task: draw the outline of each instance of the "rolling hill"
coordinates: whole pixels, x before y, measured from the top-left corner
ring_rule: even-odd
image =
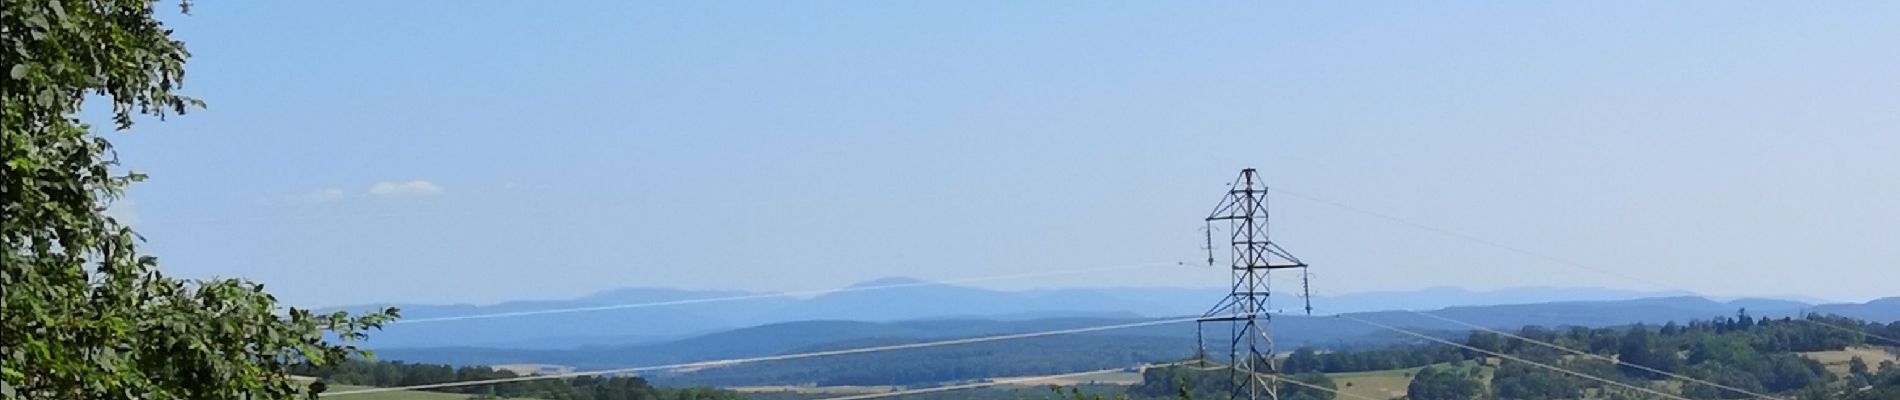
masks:
[[[654,343],[557,349],[465,347],[379,348],[382,359],[454,364],[492,364],[537,363],[566,365],[584,369],[612,368],[758,356],[874,344],[902,343],[1114,324],[1147,320],[1136,318],[1069,317],[1016,320],[974,319],[933,319],[902,321],[852,321],[830,320],[788,322],[743,328]],[[1616,326],[1640,323],[1651,324],[1733,315],[1738,309],[1747,308],[1756,316],[1795,315],[1810,306],[1792,301],[1753,299],[1718,301],[1697,297],[1664,297],[1628,300],[1452,307],[1430,313],[1492,327],[1513,328],[1529,325],[1558,326]],[[1146,362],[1179,358],[1192,352],[1195,335],[1194,324],[1184,323],[1076,335],[1060,340],[1031,341],[1049,351],[1028,352],[1007,362],[1009,372],[1022,374],[1113,367],[1120,362]],[[751,373],[703,372],[662,378],[685,384],[774,384],[809,383],[814,379],[860,384],[882,384],[845,378],[859,372],[849,367],[853,359],[874,360],[915,355],[881,354],[793,362],[731,369]],[[1344,348],[1384,345],[1406,340],[1361,323],[1323,316],[1275,315],[1272,326],[1276,341],[1283,349],[1301,346]],[[1388,324],[1455,335],[1466,327],[1404,311],[1379,311],[1351,315]],[[1000,366],[983,364],[987,358],[968,354],[1004,354],[1022,345],[1016,341],[959,345],[953,350],[913,351],[922,354],[942,353],[972,359],[967,366],[947,365],[949,369],[994,370]],[[1889,312],[1897,307],[1892,301],[1877,301],[1852,308],[1863,313]],[[928,371],[916,371],[924,375],[967,377]],[[802,373],[764,373],[789,368]],[[1219,355],[1226,351],[1210,344],[1210,351]],[[1114,349],[1115,354],[1096,354],[1104,349]]]
[[[565,349],[662,343],[704,334],[786,322],[825,320],[888,322],[933,319],[1027,320],[1049,318],[1128,318],[1191,315],[1203,312],[1225,289],[1213,288],[1079,288],[1006,291],[950,285],[934,285],[907,278],[891,278],[861,283],[841,291],[806,298],[782,297],[762,292],[630,288],[611,290],[569,300],[521,301],[487,305],[448,305],[398,304],[406,320],[386,327],[367,344],[372,348],[473,347],[515,349]],[[1492,291],[1474,291],[1452,288],[1431,288],[1412,291],[1367,293],[1336,296],[1316,296],[1313,301],[1326,312],[1358,312],[1512,304],[1615,301],[1662,297],[1687,297],[1684,293],[1627,291],[1580,288],[1521,288]],[[1811,307],[1805,302],[1765,299],[1740,299],[1729,302],[1713,302],[1715,308],[1743,306],[1764,312]],[[1889,321],[1900,317],[1879,312],[1897,307],[1880,303],[1865,309],[1846,304],[1813,307]],[[505,318],[438,320],[460,316],[583,308],[610,307],[586,312],[538,314]],[[669,302],[688,303],[653,307],[610,308],[618,305]],[[1711,309],[1707,303],[1676,310],[1704,314]],[[703,300],[740,297],[741,301],[707,301]],[[876,290],[889,285],[902,285],[902,289]],[[371,306],[351,306],[332,309],[361,309]],[[1683,313],[1656,312],[1660,315],[1677,316]],[[1588,323],[1613,323],[1615,318]]]

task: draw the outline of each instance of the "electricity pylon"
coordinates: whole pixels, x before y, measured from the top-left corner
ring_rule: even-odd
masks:
[[[1230,361],[1231,399],[1277,399],[1277,370],[1272,364],[1273,344],[1268,328],[1271,318],[1269,311],[1270,282],[1268,273],[1277,269],[1300,268],[1302,283],[1302,293],[1306,295],[1307,265],[1268,239],[1267,187],[1258,180],[1255,169],[1249,168],[1243,170],[1226,195],[1205,220],[1208,244],[1209,266],[1216,264],[1213,235],[1215,224],[1225,222],[1229,239],[1232,281],[1230,294],[1203,315],[1197,324],[1197,335],[1207,322],[1227,322],[1230,326],[1231,335],[1229,343]],[[1306,313],[1310,315],[1312,307],[1309,299],[1305,306]]]

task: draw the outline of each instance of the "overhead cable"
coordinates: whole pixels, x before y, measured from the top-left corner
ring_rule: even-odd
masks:
[[[1784,400],[1784,399],[1688,376],[1669,372],[1625,361],[1615,358],[1561,346],[1556,344],[1486,327],[1433,314],[1419,311],[1410,311],[1414,313],[1443,321],[1466,326],[1475,329],[1501,335],[1578,355],[1597,359],[1654,373],[1714,387],[1763,399],[1774,400]]]
[[[1520,362],[1563,373],[1652,394],[1676,400],[1689,400],[1691,399],[1625,383],[1547,364],[1528,360],[1494,351],[1479,348],[1389,325],[1355,317],[1344,314],[1333,314],[1336,317],[1361,323],[1426,340],[1449,345],[1509,360]]]
[[[765,356],[636,367],[490,379],[387,387],[380,387],[325,393],[321,397],[332,397],[396,391],[460,387],[491,384],[591,376],[614,375],[653,371],[723,367],[743,364],[889,351],[936,347],[1103,331],[1192,322],[1199,317],[1185,317],[1129,323],[989,336],[892,345]]]

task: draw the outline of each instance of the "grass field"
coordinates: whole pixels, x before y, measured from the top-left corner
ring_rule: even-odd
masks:
[[[1107,385],[1126,386],[1137,385],[1142,382],[1142,376],[1139,372],[1117,371],[1061,378],[1041,379],[1030,382],[1025,382],[1016,386],[1038,386],[1057,385],[1066,386],[1089,385]],[[1025,377],[1003,377],[998,379],[1012,379]]]
[[[1421,368],[1405,369],[1329,374],[1337,386],[1343,392],[1378,399],[1387,399],[1405,395],[1413,374]]]
[[[1142,383],[1141,373],[1124,371],[1108,371],[1094,374],[1070,377],[1041,379],[1037,376],[997,377],[993,380],[1028,379],[1034,380],[997,386],[1005,389],[1038,388],[1051,385],[1068,386],[1127,386]],[[781,386],[751,386],[727,387],[723,389],[746,393],[834,394],[838,395],[882,393],[903,389],[895,386],[805,386],[783,385]]]
[[[396,391],[335,397],[340,400],[454,400],[467,399],[469,395],[419,391]],[[327,392],[337,392],[364,389],[368,389],[372,387],[345,385],[330,385]]]
[[[1846,376],[1849,367],[1849,363],[1852,358],[1858,356],[1872,368],[1878,368],[1879,363],[1883,360],[1895,360],[1900,361],[1900,356],[1877,347],[1851,347],[1844,350],[1834,351],[1804,352],[1800,354],[1820,362],[1832,373],[1838,376]]]
[[[1406,395],[1413,375],[1422,368],[1416,368],[1327,374],[1342,392],[1378,399],[1389,399]],[[1481,382],[1489,382],[1495,369],[1485,365],[1480,372]],[[1450,364],[1438,364],[1437,366],[1447,366]]]
[[[1389,399],[1404,396],[1414,374],[1422,368],[1327,374],[1342,392],[1377,399]],[[729,387],[725,389],[748,393],[770,394],[775,393],[812,395],[817,394],[845,395],[888,392],[900,388],[885,386],[752,386],[748,387]],[[1033,382],[1014,385],[1002,385],[1020,388],[1053,385],[1070,386],[1091,385],[1124,386],[1141,384],[1141,373],[1121,371],[1114,371],[1097,374],[1057,379],[1038,380]],[[1489,366],[1482,366],[1481,381],[1488,382],[1495,369]],[[998,379],[1012,379],[1029,377],[999,377]]]
[[[470,398],[470,395],[421,391],[394,391],[387,392],[333,397],[337,400],[461,400]],[[330,385],[328,392],[337,392],[372,388],[364,386],[340,385]],[[324,397],[330,400],[331,397]]]
[[[835,394],[839,395],[881,393],[902,389],[901,387],[891,386],[807,386],[785,385],[768,385],[766,386],[747,386],[727,387],[723,389],[744,393],[786,393],[809,394]]]

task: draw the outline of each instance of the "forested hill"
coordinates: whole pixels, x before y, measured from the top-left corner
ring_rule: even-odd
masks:
[[[1887,337],[1900,337],[1900,322],[1880,324],[1835,317],[1810,320],[1756,318],[1746,315],[1689,322],[1614,328],[1569,328],[1523,327],[1513,334],[1598,356],[1579,356],[1527,341],[1487,332],[1466,333],[1461,341],[1466,346],[1509,355],[1513,360],[1446,345],[1407,345],[1374,350],[1322,352],[1308,348],[1298,349],[1281,363],[1281,370],[1297,378],[1337,388],[1321,375],[1425,367],[1406,376],[1410,382],[1405,391],[1410,399],[1562,399],[1595,398],[1620,399],[1651,398],[1649,394],[1536,366],[1530,363],[1546,364],[1634,386],[1697,399],[1730,399],[1753,397],[1747,393],[1694,382],[1669,382],[1669,375],[1605,361],[1610,358],[1745,391],[1808,399],[1900,399],[1900,368],[1893,355],[1900,354],[1900,343],[1884,343],[1849,331],[1855,329]],[[1128,390],[1136,398],[1174,398],[1185,383],[1196,398],[1217,398],[1226,390],[1226,372],[1205,372],[1187,368],[1156,368],[1145,371],[1143,383]],[[1815,358],[1817,353],[1836,352],[1859,346],[1886,346],[1885,359],[1854,358],[1843,371],[1831,371]],[[1298,399],[1332,399],[1330,394],[1304,390]]]
[[[1549,370],[1529,363],[1542,363],[1629,385],[1696,399],[1729,399],[1746,397],[1730,388],[1791,398],[1867,400],[1900,398],[1900,344],[1885,343],[1853,331],[1900,338],[1900,322],[1880,324],[1839,317],[1810,316],[1808,320],[1740,315],[1693,321],[1600,328],[1527,326],[1511,331],[1513,335],[1588,353],[1583,357],[1514,337],[1486,332],[1440,333],[1478,351],[1440,344],[1395,343],[1360,349],[1297,348],[1276,364],[1291,379],[1343,390],[1335,378],[1350,386],[1356,373],[1404,374],[1401,386],[1409,399],[1633,399],[1648,396],[1631,389]],[[922,387],[1001,376],[1044,375],[1184,359],[1190,351],[1159,351],[1181,341],[1157,336],[1080,335],[740,365],[637,378],[551,380],[544,384],[449,389],[458,393],[509,395],[550,395],[575,391],[625,391],[635,398],[730,398],[731,392],[659,389],[648,384],[649,378],[661,386],[816,385],[883,385]],[[357,362],[336,369],[303,371],[328,382],[383,386],[478,379],[511,375],[486,368],[453,368],[448,366]],[[1222,370],[1164,367],[1141,370],[1142,382],[1124,390],[1133,399],[1173,399],[1185,391],[1195,398],[1221,398],[1229,375]],[[1283,399],[1330,400],[1333,394],[1287,385]],[[851,348],[899,343],[890,339],[833,343],[802,350]],[[936,398],[1020,398],[1020,392],[999,393],[977,391]],[[1820,361],[1845,351],[1856,356],[1837,369]],[[1664,373],[1688,376],[1726,387],[1673,380]],[[1616,365],[1609,358],[1649,367],[1656,371]]]
[[[771,324],[646,344],[583,347],[570,349],[467,347],[377,348],[383,359],[463,365],[485,365],[523,363],[557,364],[586,368],[605,368],[775,354],[834,343],[870,340],[922,340],[1048,330],[1132,322],[1144,319],[1126,317],[1122,318],[1044,318],[1024,320],[951,319],[886,322],[846,321],[806,321]],[[1431,313],[1491,327],[1511,329],[1527,325],[1599,327],[1702,319],[1734,313],[1738,308],[1746,308],[1756,315],[1783,316],[1798,312],[1800,304],[1765,300],[1743,300],[1720,302],[1694,297],[1676,297],[1598,302],[1572,302],[1449,308]],[[1296,316],[1275,317],[1275,338],[1284,346],[1312,345],[1333,348],[1382,343],[1394,339],[1367,325],[1332,318]],[[1462,326],[1405,311],[1352,314],[1358,317],[1422,330],[1451,332],[1467,330]],[[1101,334],[1134,337],[1166,337],[1190,344],[1194,334],[1192,323],[1105,332]],[[1857,307],[1861,313],[1876,313],[1891,307],[1900,313],[1900,302],[1872,302]],[[614,319],[610,325],[641,324],[641,320]],[[1179,351],[1187,345],[1170,346],[1152,351]],[[459,332],[442,332],[443,337],[454,337]]]
[[[838,292],[807,298],[775,297],[768,293],[640,288],[618,289],[572,299],[510,302],[485,306],[399,304],[406,320],[431,322],[394,324],[370,338],[368,345],[375,348],[464,347],[558,349],[588,346],[621,346],[658,343],[705,334],[776,323],[827,320],[887,322],[933,319],[1025,320],[1056,317],[1127,318],[1160,317],[1201,313],[1225,293],[1220,288],[1080,288],[1010,291],[937,284],[905,279],[869,281]],[[1411,291],[1368,293],[1315,297],[1314,304],[1331,313],[1491,306],[1509,304],[1529,304],[1647,302],[1661,307],[1638,306],[1642,322],[1697,318],[1747,307],[1761,315],[1797,315],[1804,309],[1874,320],[1900,320],[1900,304],[1838,304],[1819,306],[1812,300],[1744,299],[1721,301],[1699,300],[1686,293],[1640,292],[1576,288],[1525,288],[1478,292],[1451,288],[1432,288]],[[500,319],[452,319],[456,317],[498,313],[523,313]],[[594,307],[610,308],[578,313],[537,313],[541,311]],[[662,307],[611,308],[616,305],[680,302]],[[740,298],[744,301],[699,301],[720,298]],[[1625,312],[1603,314],[1616,319]],[[864,290],[897,286],[891,290]]]
[[[710,388],[660,388],[649,385],[646,379],[632,376],[585,376],[568,379],[548,379],[428,389],[434,392],[470,394],[481,398],[623,400],[737,400],[746,398],[736,393]],[[291,367],[291,373],[318,379],[313,386],[325,393],[333,385],[387,387],[512,378],[520,376],[511,371],[479,366],[455,366],[349,360],[339,364],[322,367],[300,364]]]

